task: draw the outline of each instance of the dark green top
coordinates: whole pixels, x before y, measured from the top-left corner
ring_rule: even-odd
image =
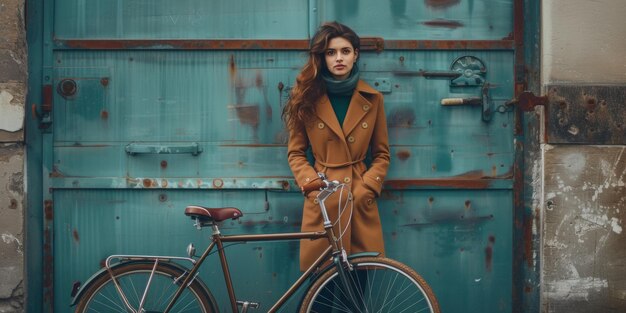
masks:
[[[342,126],[346,116],[351,99],[351,95],[345,96],[328,93],[328,97],[335,113],[339,122],[340,126]]]

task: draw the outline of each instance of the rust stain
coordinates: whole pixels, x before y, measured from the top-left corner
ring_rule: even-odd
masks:
[[[257,88],[262,88],[264,86],[263,79],[262,75],[260,71],[257,71],[255,79],[255,84]]]
[[[468,209],[471,207],[471,202],[470,200],[466,200],[465,203],[465,208]]]
[[[73,238],[76,243],[79,243],[80,241],[79,235],[77,229],[74,229],[72,233]]]
[[[396,108],[392,110],[389,114],[388,119],[388,126],[391,128],[395,127],[400,128],[410,128],[415,124],[416,116],[413,108],[405,107],[399,107],[401,108]]]
[[[107,77],[105,77],[101,79],[100,82],[102,86],[107,87],[109,83],[109,78]]]
[[[432,20],[423,22],[422,24],[423,24],[430,27],[438,27],[452,29],[454,29],[465,26],[463,24],[457,21],[452,20],[436,19],[437,20]]]
[[[212,183],[214,187],[219,189],[223,187],[224,183],[222,179],[214,179]]]
[[[456,188],[467,189],[484,189],[490,186],[492,180],[488,179],[460,179],[462,180],[454,179],[422,179],[418,180],[390,180],[385,183],[385,186],[396,189],[407,189],[411,187],[426,186],[435,186]]]
[[[162,160],[160,163],[160,167],[163,169],[166,169],[168,165],[168,162],[166,160]]]
[[[142,40],[63,40],[55,39],[56,44],[66,46],[70,48],[85,49],[114,50],[136,48],[153,48],[158,49],[169,48],[173,49],[206,50],[260,50],[264,49],[297,50],[307,50],[309,45],[309,41],[300,39],[296,40],[204,40],[178,40],[174,39],[154,40],[147,39]]]
[[[45,200],[44,203],[44,215],[46,220],[48,221],[52,221],[53,219],[53,202],[50,200]]]
[[[235,105],[234,108],[236,112],[238,119],[244,124],[251,125],[249,126],[257,127],[259,122],[260,110],[258,105],[245,105],[241,104],[239,105]]]
[[[388,50],[456,50],[460,49],[467,50],[509,50],[514,48],[514,41],[510,40],[390,40],[385,42],[385,49]]]
[[[493,247],[491,246],[487,246],[485,249],[485,259],[486,269],[487,271],[491,271],[492,267],[493,251]]]
[[[424,0],[425,5],[434,9],[445,9],[456,5],[460,3],[460,0]]]
[[[55,39],[55,45],[75,49],[112,50],[122,50],[138,48],[143,49],[162,49],[203,50],[298,50],[308,51],[309,40],[63,40]],[[379,52],[383,50],[432,49],[454,50],[459,49],[479,50],[490,49],[513,49],[514,45],[513,40],[506,40],[501,40],[384,40],[380,38],[362,38],[361,50]],[[438,7],[433,4],[433,8]]]
[[[533,289],[533,288],[530,284],[526,284],[524,290],[525,293],[531,293]]]
[[[399,159],[404,161],[405,160],[409,158],[411,154],[410,155],[410,151],[406,150],[401,150],[396,153],[398,154],[396,154]]]
[[[143,186],[147,188],[151,187],[152,185],[152,180],[147,178],[145,179],[143,179]]]
[[[101,119],[105,120],[108,119],[109,115],[108,111],[104,110],[102,110],[100,114],[101,118]]]
[[[237,70],[235,60],[235,58],[233,54],[231,54],[229,60],[229,71],[231,79],[233,82],[237,74]]]
[[[493,259],[493,246],[495,243],[495,239],[496,239],[494,235],[490,235],[488,238],[488,245],[485,249],[485,262],[487,271],[491,271],[492,267]]]
[[[281,184],[283,190],[288,190],[290,189],[290,185],[289,181],[282,181]]]
[[[43,86],[42,93],[42,109],[44,113],[47,113],[52,112],[53,102],[53,90],[52,85],[48,84],[47,84]]]
[[[52,307],[54,299],[53,278],[54,269],[53,264],[52,244],[52,231],[48,226],[44,231],[43,256],[43,299],[44,303]],[[51,308],[49,312],[52,312]]]

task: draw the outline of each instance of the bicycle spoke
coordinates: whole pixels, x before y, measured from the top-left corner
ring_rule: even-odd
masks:
[[[145,302],[142,308],[147,312],[162,312],[170,302],[179,286],[175,282],[175,278],[183,275],[183,271],[171,265],[159,265],[154,272],[154,264],[138,263],[131,263],[114,269],[114,274],[122,292],[127,298],[131,306],[136,307],[141,300],[146,289],[149,288],[145,296]],[[93,287],[88,290],[77,306],[77,312],[122,312],[127,313],[128,309],[112,279],[104,275]],[[174,305],[170,312],[177,313],[213,312],[214,299],[200,285],[192,283],[186,287]],[[148,287],[149,277],[153,272],[154,274]]]
[[[439,313],[435,299],[434,306],[431,300],[432,293],[421,277],[399,262],[383,258],[371,257],[364,257],[361,264],[358,260],[353,261],[354,271],[346,273],[346,286],[340,280],[341,274],[334,269],[316,283],[307,296],[308,306],[303,306],[301,312],[329,312],[330,308],[340,303],[347,305],[346,311],[353,312],[380,313],[410,313],[419,312],[423,313],[432,312]],[[335,290],[332,297],[321,291],[321,289],[339,287],[339,290]],[[346,287],[353,290],[347,293]]]

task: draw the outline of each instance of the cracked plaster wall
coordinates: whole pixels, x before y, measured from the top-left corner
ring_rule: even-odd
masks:
[[[542,145],[541,168],[543,180],[535,184],[542,192],[541,210],[542,244],[541,311],[553,313],[602,312],[626,312],[626,190],[626,131],[622,116],[626,116],[626,102],[622,95],[626,93],[626,38],[623,33],[626,28],[626,0],[553,0],[542,2],[542,82],[546,95],[549,90],[574,90],[566,101],[550,102],[552,115],[546,116],[546,141]],[[570,124],[574,122],[586,127],[573,129]],[[612,90],[596,98],[594,93],[603,94],[602,90]],[[607,117],[599,116],[603,111],[612,113]],[[557,140],[553,134],[564,134]],[[560,119],[554,113],[559,113],[564,118]]]
[[[24,144],[24,135],[23,128],[24,124],[27,71],[24,20],[24,0],[2,0],[0,4],[0,312],[4,313],[23,312],[24,300],[24,230]]]

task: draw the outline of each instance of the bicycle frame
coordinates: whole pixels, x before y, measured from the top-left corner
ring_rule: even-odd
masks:
[[[170,311],[186,287],[190,285],[195,278],[200,267],[216,246],[224,276],[231,306],[232,312],[239,312],[238,304],[236,298],[229,267],[224,248],[224,243],[243,242],[264,242],[288,240],[300,240],[304,239],[313,240],[326,238],[329,244],[325,250],[306,271],[302,274],[267,312],[274,313],[291,297],[313,273],[331,258],[343,278],[344,270],[342,264],[348,264],[345,252],[338,244],[338,240],[334,233],[333,226],[328,216],[324,202],[340,186],[338,182],[326,182],[335,187],[323,189],[318,195],[319,203],[323,218],[324,231],[313,232],[280,233],[264,234],[222,235],[217,224],[213,222],[208,223],[212,228],[211,242],[197,261],[191,258],[168,256],[114,255],[107,259],[106,266],[118,291],[129,309],[133,311],[121,289],[110,267],[111,259],[134,260],[150,260],[155,262],[154,269],[156,269],[158,263],[163,261],[176,260],[188,261],[193,264],[171,300],[163,313]],[[142,305],[150,285],[151,275],[141,300]],[[200,227],[205,225],[201,225],[200,221],[196,220],[196,226]],[[137,313],[142,313],[141,304]],[[243,312],[247,311],[244,306]]]
[[[222,236],[217,225],[213,223],[210,224],[213,230],[212,237],[212,242],[199,259],[194,265],[170,302],[164,313],[169,312],[184,289],[195,277],[197,271],[216,245],[217,247],[231,306],[232,312],[239,312],[232,282],[228,263],[225,253],[223,243],[290,240],[298,240],[305,239],[314,240],[323,238],[327,238],[329,246],[280,298],[267,312],[272,313],[277,311],[315,271],[319,267],[332,256],[334,259],[338,256],[345,258],[345,250],[339,247],[335,234],[324,203],[327,198],[334,193],[339,185],[337,182],[335,187],[322,190],[317,196],[322,214],[324,223],[324,231],[316,232],[280,233],[269,234],[247,235],[236,235]],[[340,271],[343,271],[341,266],[337,265]]]

